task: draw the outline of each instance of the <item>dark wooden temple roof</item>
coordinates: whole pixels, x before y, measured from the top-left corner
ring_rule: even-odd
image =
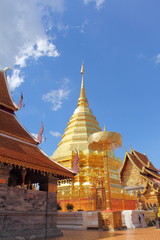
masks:
[[[136,158],[143,164],[141,165],[148,167],[150,170],[157,171],[159,170],[153,166],[153,165],[149,160],[146,155],[138,152],[134,150],[133,149],[131,153],[135,156],[136,156]],[[148,165],[149,162],[149,167]]]
[[[132,163],[139,171],[142,177],[144,177],[151,181],[155,182],[160,180],[160,177],[159,170],[153,166],[153,165],[149,160],[146,155],[138,152],[132,149],[130,153],[126,152],[123,164],[121,169],[120,174],[122,177],[123,172],[128,161],[132,162]]]
[[[68,169],[51,159],[37,146],[38,142],[32,135],[28,133],[26,129],[20,124],[16,117],[14,113],[15,110],[18,110],[17,106],[14,103],[10,95],[7,84],[6,80],[5,71],[0,71],[0,161],[9,164],[18,165],[18,166],[40,171],[53,174],[59,177],[66,177],[70,178],[74,176],[74,172],[72,170]]]
[[[3,162],[20,166],[49,173],[52,173],[57,175],[71,177],[73,176],[73,172],[70,170],[62,166],[45,155],[36,145],[28,143],[15,139],[6,136],[0,135],[0,161]]]
[[[29,143],[38,144],[38,141],[30,134],[22,126],[18,121],[15,115],[13,114],[0,109],[0,132],[2,133],[18,139],[21,140],[29,142]]]

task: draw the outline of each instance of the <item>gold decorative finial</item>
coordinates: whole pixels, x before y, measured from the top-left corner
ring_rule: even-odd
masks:
[[[127,152],[127,149],[124,145],[124,151]]]
[[[147,168],[150,168],[150,161],[148,161],[147,166]]]
[[[132,145],[130,143],[129,147],[130,145],[130,151],[134,150],[133,149]]]
[[[143,166],[141,171],[143,174],[145,170],[145,166]]]

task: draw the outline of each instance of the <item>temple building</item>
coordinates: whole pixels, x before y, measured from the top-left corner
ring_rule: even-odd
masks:
[[[101,129],[89,106],[84,85],[84,65],[82,64],[81,70],[82,78],[79,98],[77,107],[70,119],[59,144],[58,147],[51,157],[53,159],[64,166],[75,170],[75,161],[78,161],[78,173],[70,184],[62,180],[59,181],[58,188],[58,199],[63,211],[66,211],[66,205],[68,202],[73,204],[75,211],[80,210],[91,211],[98,210],[102,210],[106,208],[105,202],[106,196],[105,197],[104,164],[104,156],[103,152],[93,151],[88,148],[88,137],[93,133],[101,131]],[[109,165],[109,178],[110,185],[112,209],[135,209],[135,198],[129,196],[131,195],[126,195],[124,201],[124,194],[120,179],[119,170],[122,166],[122,162],[120,158],[115,156],[114,152],[110,150],[107,154]]]
[[[14,103],[9,92],[7,82],[5,71],[0,70],[0,223],[1,221],[0,237],[5,240],[18,239],[31,239],[52,237],[62,235],[61,231],[56,226],[57,194],[57,180],[65,179],[69,183],[74,174],[72,170],[70,170],[51,159],[44,154],[38,146],[39,142],[20,124],[16,117],[15,112],[21,107]]]
[[[159,175],[160,170],[156,169],[153,165],[149,160],[146,155],[138,152],[133,149],[131,149],[130,153],[126,152],[124,160],[123,165],[120,172],[121,177],[122,185],[126,191],[130,194],[133,194],[139,196],[143,205],[142,207],[148,208],[151,205],[155,204],[160,205],[160,173]]]

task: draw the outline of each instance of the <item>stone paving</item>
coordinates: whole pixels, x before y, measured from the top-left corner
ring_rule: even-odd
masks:
[[[63,236],[50,239],[48,240],[160,240],[160,229],[156,229],[155,227],[150,227],[148,228],[143,228],[131,229],[127,229],[119,231],[110,231],[90,230],[63,230]]]

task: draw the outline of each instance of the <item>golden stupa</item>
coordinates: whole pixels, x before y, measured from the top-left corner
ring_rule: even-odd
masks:
[[[63,211],[66,211],[66,207],[67,203],[72,203],[74,207],[74,211],[80,210],[91,211],[98,210],[102,210],[106,209],[105,176],[104,164],[103,157],[103,151],[96,151],[88,148],[88,139],[91,134],[101,131],[101,129],[94,115],[89,107],[88,102],[85,91],[84,82],[84,67],[83,63],[81,69],[82,79],[80,91],[80,94],[77,107],[71,117],[62,137],[57,149],[51,157],[52,158],[59,163],[69,168],[73,168],[74,162],[78,152],[78,173],[70,183],[64,180],[59,181],[58,188],[58,200],[61,206]],[[116,157],[113,151],[106,152],[108,159],[108,165],[109,173],[108,173],[110,185],[110,196],[112,203],[112,209],[123,209],[123,192],[120,180],[119,174],[119,170],[122,165],[122,162],[120,158]]]

